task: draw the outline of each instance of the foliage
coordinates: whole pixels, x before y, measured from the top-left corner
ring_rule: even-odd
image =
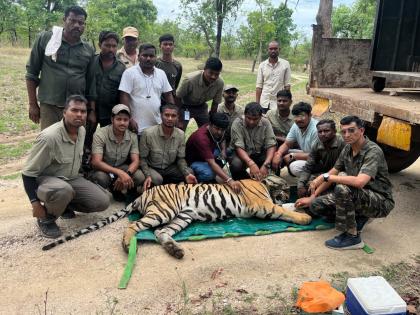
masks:
[[[333,35],[340,38],[372,38],[373,34],[373,28],[376,10],[376,0],[358,0],[350,7],[341,5],[333,9],[332,19]]]

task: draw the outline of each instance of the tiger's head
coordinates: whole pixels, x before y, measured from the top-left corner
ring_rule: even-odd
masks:
[[[276,175],[271,174],[266,177],[266,178],[262,180],[262,182],[267,188],[270,194],[271,198],[275,204],[281,205],[289,200],[290,194],[290,187],[286,181],[282,178]]]

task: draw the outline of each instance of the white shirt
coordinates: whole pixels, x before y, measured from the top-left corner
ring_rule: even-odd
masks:
[[[139,65],[128,68],[123,74],[120,83],[119,90],[125,92],[131,96],[131,110],[132,118],[138,123],[138,134],[140,134],[144,129],[161,123],[160,113],[159,109],[161,104],[161,97],[162,93],[171,92],[172,88],[169,83],[166,75],[164,71],[155,67],[153,74],[149,76],[143,73]]]
[[[290,85],[291,75],[291,70],[290,65],[288,61],[284,59],[279,58],[276,64],[271,64],[268,59],[262,62],[259,66],[257,76],[256,87],[262,89],[260,103],[263,108],[273,108],[277,103],[277,92],[283,89],[285,85]]]

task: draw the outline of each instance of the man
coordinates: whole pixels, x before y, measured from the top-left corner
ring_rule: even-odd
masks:
[[[278,149],[273,158],[273,168],[277,169],[281,166],[283,160],[287,166],[288,165],[291,175],[299,177],[305,164],[311,150],[318,138],[317,133],[316,125],[318,121],[313,118],[311,114],[312,108],[308,103],[300,102],[293,106],[292,110],[292,114],[294,118],[294,122],[286,138],[286,140]],[[292,149],[295,145],[299,146],[300,150]]]
[[[64,21],[64,28],[53,26],[53,32],[49,31],[42,32],[35,42],[31,51],[30,57],[26,67],[26,82],[29,101],[29,118],[35,123],[41,122],[41,128],[42,130],[62,119],[63,107],[68,96],[77,94],[84,95],[89,90],[86,79],[89,65],[94,55],[94,49],[88,44],[80,39],[84,31],[87,14],[84,9],[78,6],[71,6],[65,10],[63,21]],[[38,98],[37,95],[37,86],[38,88]]]
[[[92,176],[91,180],[106,189],[110,188],[113,193],[115,199],[123,199],[124,195],[131,191],[135,194],[140,191],[141,187],[145,179],[143,174],[139,169],[139,153],[137,135],[129,131],[128,127],[131,114],[129,109],[126,105],[118,104],[112,108],[111,125],[106,126],[97,130],[94,136],[92,148],[92,166],[95,171]]]
[[[223,93],[224,102],[218,105],[217,112],[224,113],[229,116],[229,125],[224,135],[226,143],[226,147],[228,147],[230,143],[231,126],[233,122],[236,118],[242,117],[244,112],[242,107],[241,107],[235,103],[238,95],[238,91],[239,91],[237,87],[233,85],[225,85]]]
[[[220,183],[226,183],[234,192],[239,193],[241,189],[240,185],[237,181],[233,180],[229,173],[226,173],[223,169],[226,163],[226,149],[224,139],[225,132],[229,125],[229,118],[227,114],[221,113],[210,114],[210,123],[202,126],[193,133],[191,135],[187,141],[186,146],[186,151],[187,161],[193,170],[199,182],[214,182],[215,180]]]
[[[83,178],[79,173],[82,159],[85,130],[83,126],[86,120],[87,112],[87,101],[82,95],[69,96],[65,104],[62,121],[58,122],[43,130],[37,138],[23,169],[23,181],[26,192],[32,205],[33,216],[37,218],[37,223],[43,235],[49,238],[55,238],[60,236],[61,232],[55,221],[59,217],[65,214],[65,218],[70,218],[75,216],[72,209],[82,212],[96,212],[105,210],[109,205],[109,197],[106,191],[99,186]]]
[[[136,48],[139,44],[138,35],[138,30],[131,26],[129,26],[123,29],[123,34],[122,36],[124,43],[123,47],[117,52],[117,58],[121,60],[124,64],[126,68],[129,68],[137,64],[138,64],[138,60],[139,50]]]
[[[168,81],[164,71],[155,67],[156,57],[156,49],[154,45],[150,44],[142,44],[139,49],[139,64],[128,69],[124,72],[119,86],[120,94],[120,103],[127,105],[130,108],[132,115],[130,122],[132,128],[140,135],[145,128],[156,125],[161,123],[161,116],[159,112],[162,93],[167,103],[174,104],[174,99],[172,93],[172,89]]]
[[[182,76],[182,66],[180,62],[176,61],[173,57],[173,53],[175,46],[175,40],[172,34],[165,34],[161,36],[160,35],[159,40],[160,48],[162,53],[161,57],[157,58],[156,67],[163,70],[166,74],[168,80],[172,88],[173,96],[175,96],[176,89],[177,89]]]
[[[143,188],[145,190],[151,187],[151,185],[159,185],[169,183],[178,183],[184,181],[187,183],[198,183],[192,171],[187,166],[185,158],[185,137],[183,131],[175,127],[178,120],[178,106],[171,104],[166,104],[161,106],[160,110],[162,123],[145,129],[140,140],[140,154],[141,160],[140,165],[145,177]]]
[[[317,123],[318,140],[312,148],[298,180],[297,186],[298,192],[298,197],[301,198],[307,196],[308,192],[308,185],[311,179],[313,179],[321,173],[327,172],[333,168],[341,152],[345,145],[345,143],[341,136],[336,135],[336,126],[334,120],[322,120]]]
[[[244,118],[237,118],[233,123],[231,129],[231,142],[230,146],[234,149],[235,154],[231,163],[231,171],[234,179],[242,179],[248,177],[245,171],[246,168],[249,168],[249,175],[256,180],[261,180],[268,175],[271,165],[272,160],[276,147],[276,142],[273,130],[270,123],[266,118],[262,117],[263,111],[262,107],[258,103],[252,102],[246,105],[244,112]]]
[[[316,215],[329,216],[335,216],[336,228],[341,234],[325,242],[326,246],[333,249],[350,249],[363,248],[364,244],[360,236],[361,230],[370,218],[386,217],[394,207],[395,203],[392,196],[392,185],[389,179],[387,165],[381,148],[364,136],[363,120],[355,116],[346,116],[340,122],[342,135],[346,144],[334,166],[330,171],[319,176],[312,183],[312,196],[296,200],[296,207],[303,207],[310,206],[310,211]],[[335,186],[333,192],[320,196],[322,192],[326,191],[333,183]]]
[[[290,107],[292,103],[292,93],[288,90],[280,90],[277,94],[277,105],[276,109],[270,109],[267,113],[267,118],[270,122],[273,128],[274,133],[277,141],[277,145],[279,146],[285,142],[287,135],[291,128],[293,124],[293,117],[291,114]]]
[[[212,113],[216,112],[219,103],[221,102],[224,83],[222,79],[219,77],[222,70],[222,63],[218,58],[210,57],[207,60],[203,71],[198,71],[188,74],[181,84],[181,85],[176,94],[177,98],[177,103],[182,109],[180,112],[182,116],[178,126],[186,130],[190,118],[194,118],[199,128],[200,127],[209,122],[209,115],[207,101],[212,100],[210,111]]]
[[[280,46],[276,40],[269,43],[268,48],[269,59],[262,62],[259,66],[257,75],[256,90],[256,102],[261,104],[264,109],[264,113],[275,106],[276,102],[276,95],[278,91],[285,89],[290,91],[291,72],[290,65],[287,60],[279,58]]]

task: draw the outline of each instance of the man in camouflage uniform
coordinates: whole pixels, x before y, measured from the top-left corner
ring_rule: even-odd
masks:
[[[312,182],[310,189],[312,193],[311,197],[297,199],[296,207],[310,206],[310,211],[317,215],[330,216],[335,214],[336,229],[343,233],[325,242],[326,247],[337,249],[352,249],[363,248],[364,244],[360,236],[360,232],[369,218],[386,217],[395,205],[392,195],[392,185],[388,177],[388,170],[384,155],[379,146],[364,136],[363,122],[357,116],[347,116],[340,121],[341,127],[341,133],[347,145],[345,146],[333,168],[327,173],[321,175]],[[335,184],[333,192],[320,196],[331,184]]]

